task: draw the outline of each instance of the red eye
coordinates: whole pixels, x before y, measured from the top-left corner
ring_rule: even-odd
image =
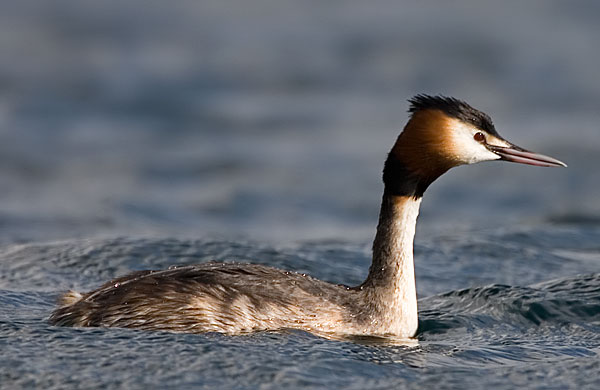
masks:
[[[486,139],[484,134],[482,132],[478,132],[474,134],[474,140],[478,141],[479,142],[485,142]]]

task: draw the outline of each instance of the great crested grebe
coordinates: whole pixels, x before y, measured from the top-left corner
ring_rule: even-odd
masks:
[[[387,157],[383,172],[384,192],[373,249],[372,263],[366,280],[360,286],[352,287],[324,282],[306,275],[260,265],[227,263],[208,263],[156,271],[140,271],[112,280],[93,291],[83,294],[71,291],[65,294],[49,319],[52,324],[70,326],[122,327],[180,332],[217,332],[236,334],[254,331],[296,328],[319,334],[366,335],[408,338],[415,336],[418,325],[418,318],[413,256],[413,242],[418,211],[424,192],[433,181],[452,167],[492,160],[501,160],[546,167],[567,166],[557,159],[527,151],[504,140],[496,131],[488,115],[455,98],[440,96],[418,95],[409,100],[411,117]]]

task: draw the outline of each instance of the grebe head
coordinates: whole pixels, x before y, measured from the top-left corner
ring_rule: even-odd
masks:
[[[455,98],[440,96],[418,95],[409,100],[411,117],[388,156],[384,170],[384,181],[387,193],[419,197],[432,182],[452,167],[485,161],[500,160],[545,167],[567,167],[564,163],[551,157],[531,152],[517,146],[503,139],[498,133],[488,115]]]

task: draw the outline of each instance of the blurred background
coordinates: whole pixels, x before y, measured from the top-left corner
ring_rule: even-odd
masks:
[[[382,189],[381,172],[385,156],[407,119],[407,99],[416,93],[443,94],[461,98],[491,115],[500,134],[520,146],[559,158],[569,164],[569,169],[545,169],[492,162],[453,170],[429,188],[422,210],[420,230],[469,230],[518,224],[599,222],[600,110],[600,3],[592,0],[562,1],[508,1],[485,4],[474,0],[404,2],[392,1],[286,1],[252,0],[152,2],[147,0],[105,1],[37,1],[0,2],[0,243],[13,243],[91,237],[134,236],[219,237],[285,242],[309,240],[356,240],[369,243],[374,232]]]

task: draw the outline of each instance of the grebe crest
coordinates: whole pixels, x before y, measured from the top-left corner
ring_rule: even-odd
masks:
[[[305,275],[260,265],[229,263],[208,263],[156,271],[140,271],[112,280],[95,290],[82,294],[73,291],[65,294],[49,320],[55,325],[119,327],[198,333],[212,331],[232,334],[289,328],[301,329],[325,336],[340,335],[365,335],[410,338],[416,334],[418,323],[417,299],[414,272],[413,245],[416,223],[422,196],[430,184],[449,169],[460,165],[495,160],[502,160],[531,165],[552,167],[567,166],[558,160],[520,148],[502,138],[497,132],[489,116],[458,99],[442,96],[417,95],[410,100],[410,119],[389,153],[384,165],[384,193],[374,242],[372,263],[366,280],[359,286],[351,287],[324,282]]]

